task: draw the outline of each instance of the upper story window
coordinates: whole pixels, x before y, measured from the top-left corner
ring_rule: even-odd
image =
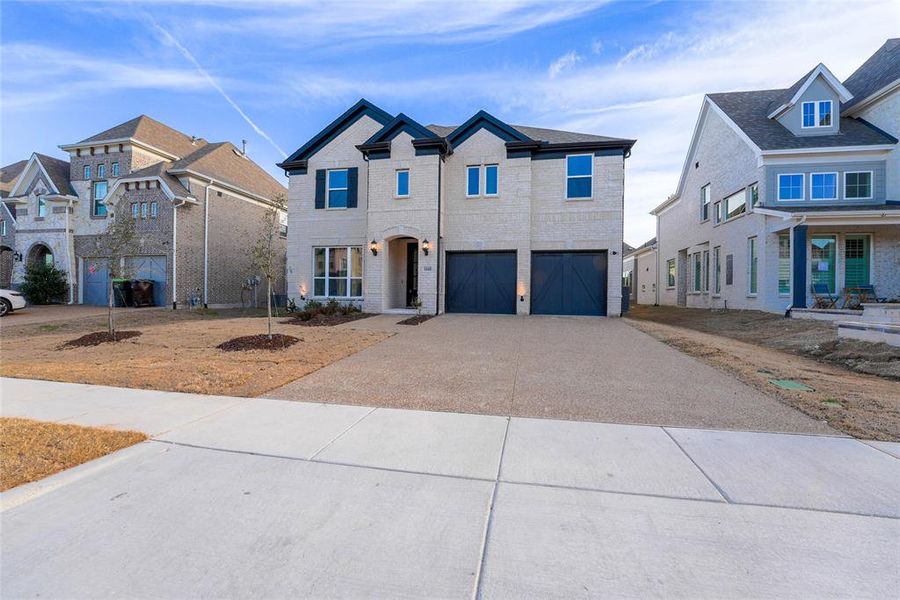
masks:
[[[873,195],[872,184],[872,178],[873,174],[870,170],[863,172],[844,172],[844,197],[847,199],[872,199]]]
[[[157,201],[153,201],[151,202],[150,203],[150,218],[157,218],[158,216],[158,203]]]
[[[84,165],[83,169],[83,173],[84,179],[90,179],[91,177],[91,166],[89,165]]]
[[[480,166],[467,166],[466,175],[466,195],[469,197],[480,196]]]
[[[804,182],[804,174],[778,174],[778,200],[804,200],[803,188]]]
[[[396,182],[395,195],[398,197],[409,197],[410,192],[409,189],[410,173],[408,169],[396,170]]]
[[[348,169],[340,169],[338,170],[331,170],[327,171],[327,208],[347,208],[348,192]]]
[[[722,219],[722,211],[721,202],[715,202],[714,205],[714,223],[717,224],[721,223]]]
[[[97,164],[97,177],[100,178],[104,178],[105,176],[105,165],[101,164]]]
[[[6,221],[4,220],[0,220],[0,236],[6,236],[7,234],[7,228]]]
[[[830,101],[806,102],[802,103],[802,128],[829,127],[832,125],[832,102]]]
[[[113,177],[118,177],[119,175],[119,163],[114,161],[111,165],[111,172]]]
[[[132,217],[133,219],[137,219],[139,218],[139,214],[140,204],[136,202],[135,202],[131,204],[131,211]]]
[[[700,220],[705,221],[709,219],[710,198],[710,188],[709,183],[701,188],[701,192],[700,196],[701,200],[700,215]]]
[[[755,207],[759,204],[759,186],[757,182],[748,187],[749,200],[751,209]]]
[[[725,205],[725,219],[728,220],[736,217],[746,212],[747,208],[747,195],[745,190],[741,190],[741,191],[726,197],[723,201]]]
[[[94,183],[93,189],[92,212],[93,216],[105,216],[107,213],[107,206],[102,202],[107,193],[107,181],[98,181]]]
[[[814,200],[832,200],[837,199],[837,173],[812,173],[810,176],[810,197]]]
[[[589,154],[587,155],[575,155],[567,156],[567,176],[566,199],[588,199],[592,197],[593,156]]]
[[[42,196],[37,197],[37,217],[41,217],[41,218],[45,217],[47,212],[46,207],[46,199]]]
[[[288,228],[288,216],[286,212],[279,213],[279,235],[283,238],[287,238]]]
[[[485,165],[485,196],[494,196],[498,195],[498,165],[494,164]]]

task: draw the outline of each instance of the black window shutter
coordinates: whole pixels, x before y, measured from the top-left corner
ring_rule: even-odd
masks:
[[[320,169],[316,171],[315,205],[315,209],[325,209],[326,184],[326,170]]]
[[[358,206],[358,167],[353,167],[348,169],[348,195],[347,204],[348,208],[354,208]]]

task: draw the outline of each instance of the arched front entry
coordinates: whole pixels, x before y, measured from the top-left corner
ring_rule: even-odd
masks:
[[[42,243],[37,243],[29,249],[27,257],[27,266],[34,266],[42,264],[50,265],[54,265],[54,259],[52,251],[48,246]]]
[[[401,309],[414,308],[416,300],[419,296],[419,242],[415,237],[401,236],[386,241],[387,278],[384,293],[385,309]]]
[[[12,248],[5,246],[0,246],[0,288],[6,289],[10,289],[13,268],[14,256],[14,252]]]

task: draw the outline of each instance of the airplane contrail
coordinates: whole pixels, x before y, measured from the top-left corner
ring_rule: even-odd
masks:
[[[283,157],[287,157],[287,153],[264,131],[250,118],[219,84],[200,64],[191,52],[185,47],[169,32],[164,28],[154,19],[152,15],[147,14],[146,17],[152,26],[163,38],[168,43],[174,46],[187,60],[193,64],[196,69],[219,93],[231,106],[253,129],[258,134],[271,144]]]

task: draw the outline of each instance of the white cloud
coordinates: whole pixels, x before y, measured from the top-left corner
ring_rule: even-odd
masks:
[[[557,59],[551,63],[548,69],[548,75],[550,79],[555,79],[562,72],[569,69],[582,60],[581,56],[572,50]]]
[[[604,49],[604,45],[602,40],[594,40],[591,45],[591,51],[594,55],[602,53]]]

